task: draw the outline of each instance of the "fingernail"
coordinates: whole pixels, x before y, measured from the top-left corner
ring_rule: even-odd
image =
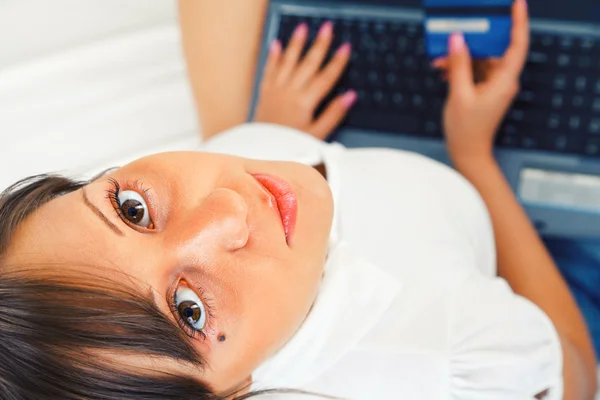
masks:
[[[271,43],[269,51],[271,54],[275,54],[280,52],[281,50],[281,42],[277,39],[276,39],[271,42]]]
[[[328,22],[323,23],[318,33],[318,36],[329,36],[332,34],[333,30],[333,23],[330,21],[326,21]]]
[[[344,43],[337,49],[336,54],[337,55],[344,56],[350,54],[352,48],[350,43]]]
[[[526,9],[528,8],[528,4],[527,0],[517,0],[520,4],[520,5]]]
[[[357,98],[357,94],[354,90],[350,90],[344,94],[342,98],[342,105],[347,109],[348,109],[356,102]]]
[[[308,27],[306,23],[301,23],[301,24],[297,26],[295,30],[293,35],[296,37],[301,37],[307,35],[308,31]]]
[[[464,37],[462,33],[453,33],[450,37],[450,53],[454,54],[458,54],[464,51],[466,46],[465,45],[465,41]]]

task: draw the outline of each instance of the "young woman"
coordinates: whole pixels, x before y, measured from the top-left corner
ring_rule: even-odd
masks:
[[[274,42],[264,76],[258,121],[279,122],[313,134],[273,124],[248,124],[214,136],[200,152],[157,154],[105,173],[90,182],[78,183],[55,175],[32,178],[9,188],[0,201],[0,398],[17,399],[243,399],[267,389],[292,389],[352,399],[397,398],[467,399],[588,398],[593,397],[595,360],[582,318],[565,285],[492,158],[493,134],[516,92],[528,45],[526,4],[519,0],[514,7],[515,26],[511,48],[502,60],[491,63],[482,83],[474,85],[470,60],[463,36],[453,35],[450,58],[436,62],[448,70],[451,89],[444,117],[449,151],[461,175],[433,161],[410,153],[380,149],[349,150],[320,141],[356,100],[353,91],[336,98],[316,121],[312,117],[315,107],[332,86],[348,60],[349,48],[345,45],[323,70],[319,69],[332,36],[327,23],[305,59],[298,59],[306,40],[306,27],[300,26],[287,50]],[[204,127],[225,128],[226,112]],[[196,58],[189,58],[195,88],[203,86],[193,72]]]

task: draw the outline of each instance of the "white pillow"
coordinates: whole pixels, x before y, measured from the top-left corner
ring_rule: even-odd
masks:
[[[16,37],[16,45],[7,45],[1,40],[0,56],[9,54],[15,62],[5,64],[0,70],[0,189],[28,175],[54,171],[80,173],[120,164],[138,156],[164,150],[195,147],[199,143],[194,106],[185,70],[173,1],[149,2],[145,0],[105,0],[101,1],[59,0],[5,0],[0,2],[0,34],[4,37]],[[51,19],[36,28],[31,26],[44,19],[38,12]],[[18,52],[16,48],[21,41],[29,49]],[[30,38],[21,24],[30,26]],[[13,35],[4,23],[11,21]],[[54,40],[46,37],[54,34]]]

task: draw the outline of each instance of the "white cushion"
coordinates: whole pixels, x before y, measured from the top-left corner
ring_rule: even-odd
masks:
[[[194,107],[185,69],[176,17],[175,3],[171,1],[149,2],[145,0],[104,0],[100,2],[73,0],[8,0],[0,3],[0,35],[15,39],[0,42],[0,187],[5,187],[16,180],[29,175],[46,172],[85,173],[110,165],[119,164],[142,155],[165,150],[194,147],[199,141]]]

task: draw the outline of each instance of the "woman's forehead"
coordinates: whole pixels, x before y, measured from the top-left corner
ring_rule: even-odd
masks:
[[[25,219],[15,231],[4,258],[7,264],[27,262],[37,264],[67,263],[88,262],[96,259],[110,261],[110,252],[111,238],[102,228],[83,200],[83,190],[81,189],[52,200],[42,206]]]

